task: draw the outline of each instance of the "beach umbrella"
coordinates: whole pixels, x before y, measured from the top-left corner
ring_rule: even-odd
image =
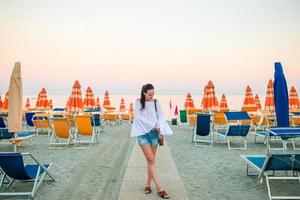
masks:
[[[184,102],[184,107],[185,109],[190,108],[194,108],[195,106],[194,107],[194,102],[190,93],[188,93],[186,97],[185,104]]]
[[[7,91],[5,95],[5,97],[3,103],[3,110],[6,112],[8,112],[9,102],[9,91]]]
[[[30,101],[28,97],[26,100],[25,109],[29,110],[30,108]]]
[[[82,112],[83,110],[83,103],[81,91],[81,86],[78,80],[76,80],[73,86],[71,95],[70,100],[70,105],[68,109],[69,112],[75,113]]]
[[[129,113],[132,114],[134,113],[134,108],[133,103],[130,103],[129,109]]]
[[[41,110],[46,110],[50,109],[49,101],[47,96],[47,92],[45,88],[42,88],[42,89],[39,94],[38,97],[36,105],[36,109]]]
[[[274,95],[274,86],[273,86],[274,84],[272,79],[270,79],[267,86],[266,96],[265,103],[265,111],[272,112],[276,111],[275,110]]]
[[[204,110],[204,109],[206,105],[206,87],[205,85],[203,92],[203,96],[201,102],[201,106],[203,110]]]
[[[280,62],[275,62],[275,66],[274,83],[274,91],[275,109],[277,122],[277,126],[280,127],[289,127],[289,99],[287,85],[282,66]]]
[[[3,109],[3,106],[2,97],[0,95],[0,113]]]
[[[96,108],[100,108],[99,109],[101,108],[100,99],[101,98],[97,97],[96,102]]]
[[[23,90],[22,86],[21,67],[21,63],[17,62],[14,67],[10,78],[9,93],[9,98],[8,119],[8,131],[12,133],[19,132],[22,130],[22,121],[23,101]]]
[[[110,100],[108,91],[106,89],[104,96],[103,106],[104,108],[109,107],[110,107]]]
[[[290,110],[296,110],[300,108],[300,104],[298,95],[296,90],[294,86],[292,86],[290,90],[289,99],[289,106]]]
[[[177,117],[179,113],[178,110],[178,106],[176,105],[174,113],[175,116]]]
[[[122,97],[120,104],[119,111],[121,112],[125,112],[126,111],[125,102],[123,98]]]
[[[70,109],[71,96],[70,95],[65,106],[66,111],[67,110]]]
[[[228,110],[228,106],[225,94],[222,94],[221,100],[220,103],[220,108],[221,112],[223,110]]]
[[[257,110],[257,106],[255,102],[255,100],[253,96],[252,90],[249,85],[246,88],[244,102],[242,108],[242,110],[247,111],[255,111]]]
[[[53,109],[53,103],[51,98],[49,101],[49,108],[52,109]]]
[[[205,89],[205,93],[202,107],[205,111],[209,112],[219,110],[219,104],[216,96],[215,89],[213,82],[210,80],[206,86]]]
[[[256,94],[255,97],[255,102],[258,110],[261,110],[262,107],[261,106],[260,100],[258,94]]]
[[[84,108],[95,108],[96,106],[94,94],[91,88],[89,86],[86,91],[86,92],[83,104],[84,106]]]

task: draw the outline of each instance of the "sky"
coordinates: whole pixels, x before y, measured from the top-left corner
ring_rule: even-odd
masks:
[[[69,94],[75,79],[79,80],[84,90],[90,85],[97,93],[103,93],[107,89],[113,94],[137,94],[144,83],[153,83],[158,94],[184,94],[188,92],[195,94],[202,94],[204,86],[210,79],[214,82],[217,93],[234,94],[243,94],[248,83],[252,88],[254,93],[264,94],[268,80],[274,76],[274,62],[278,61],[282,63],[289,86],[293,85],[300,90],[300,1],[294,0],[195,0],[191,1],[163,0],[152,1],[146,0],[113,1],[57,0],[0,0],[0,95],[4,94],[8,88],[10,75],[15,62],[20,61],[22,66],[24,94],[36,94],[44,86],[50,94]]]

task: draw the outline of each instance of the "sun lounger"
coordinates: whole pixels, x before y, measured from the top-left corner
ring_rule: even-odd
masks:
[[[258,177],[261,183],[263,182],[264,176],[266,181],[267,186],[268,194],[270,200],[275,199],[300,199],[300,196],[272,196],[270,185],[270,180],[296,180],[299,184],[300,176],[300,154],[270,154],[266,155],[241,155],[243,159],[247,162],[247,168],[246,172],[249,177],[249,166],[253,167],[258,173]],[[267,175],[271,172],[275,172],[278,171],[284,171],[285,176],[273,176]],[[292,172],[292,176],[288,176],[288,172]],[[299,185],[294,185],[294,187],[299,187]],[[284,187],[284,184],[281,186]],[[279,190],[280,188],[275,189]]]
[[[25,115],[25,124],[27,128],[28,131],[34,131],[34,122],[33,124],[34,115],[37,113],[35,112],[26,112]]]
[[[247,112],[243,111],[238,111],[240,112],[226,112],[224,113],[227,121],[227,126],[226,130],[220,130],[216,131],[216,134],[221,137],[224,138],[228,145],[229,150],[230,149],[245,149],[247,148],[247,144],[246,137],[250,131],[251,127],[251,124],[242,124],[242,121],[249,120],[251,121],[251,119]],[[243,146],[239,148],[232,148],[230,144],[230,140],[232,140],[235,138],[242,138],[243,144]]]
[[[53,126],[54,130],[53,130],[49,145],[69,145],[72,141],[74,137],[72,133],[73,133],[68,119],[66,118],[53,118]]]
[[[193,141],[195,145],[196,146],[201,146],[212,147],[213,143],[213,129],[211,121],[211,114],[197,114],[196,126],[194,130],[193,137]],[[197,139],[200,138],[202,139]]]
[[[85,143],[88,144],[93,144],[98,143],[98,138],[93,126],[92,127],[92,122],[90,116],[75,116],[75,118],[77,126],[77,131],[75,135],[75,144]],[[90,136],[91,138],[91,140],[81,140],[81,136]]]
[[[93,114],[92,117],[92,125],[95,129],[96,133],[99,134],[102,132],[104,132],[104,128],[105,124],[102,122],[100,114]]]
[[[29,153],[7,152],[0,152],[0,166],[3,172],[1,178],[0,187],[6,184],[6,188],[10,186],[16,181],[33,181],[34,183],[31,191],[25,192],[0,192],[0,196],[28,196],[33,199],[35,193],[39,187],[45,180],[46,175],[51,179],[47,179],[53,181],[55,180],[48,170],[52,167],[52,163],[48,164],[42,164],[34,157]],[[23,156],[29,156],[33,160],[35,164],[24,164]]]

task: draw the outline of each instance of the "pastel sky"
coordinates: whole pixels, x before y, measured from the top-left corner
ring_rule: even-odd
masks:
[[[138,93],[142,84],[149,82],[153,83],[160,94],[167,94],[171,93],[184,94],[189,91],[195,94],[201,94],[205,83],[211,79],[215,84],[218,93],[233,94],[243,93],[248,83],[256,93],[264,94],[268,79],[273,77],[275,61],[281,61],[284,68],[289,85],[293,85],[300,90],[300,0],[199,0],[189,1],[163,0],[151,1],[147,0],[109,1],[75,0],[71,1],[55,0],[1,0],[0,5],[0,92],[2,96],[8,88],[9,78],[14,62],[20,61],[22,65],[24,94],[36,94],[42,87],[46,87],[50,94],[63,94],[70,93],[73,82],[78,78],[84,89],[90,85],[98,94],[107,89],[114,94],[131,94]]]

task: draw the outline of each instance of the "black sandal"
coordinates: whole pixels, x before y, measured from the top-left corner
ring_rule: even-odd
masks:
[[[159,196],[163,199],[168,199],[171,197],[169,196],[168,195],[163,189],[163,191],[157,192]]]
[[[144,190],[145,194],[149,194],[153,191],[151,191],[151,187],[147,186],[146,186]]]

